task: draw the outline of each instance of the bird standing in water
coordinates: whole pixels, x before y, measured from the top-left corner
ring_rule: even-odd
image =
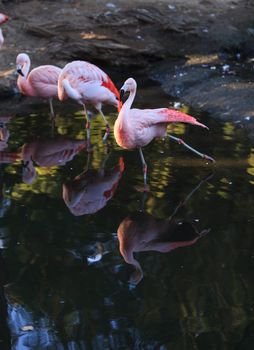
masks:
[[[8,17],[8,16],[2,13],[0,13],[0,25],[4,24],[9,18]],[[0,30],[0,48],[1,48],[4,42],[4,39],[1,27]]]
[[[87,113],[86,108],[86,104],[88,103],[92,104],[102,117],[106,125],[106,132],[103,139],[105,143],[110,131],[109,125],[102,111],[102,105],[107,104],[115,106],[120,112],[121,105],[119,92],[112,81],[106,73],[96,66],[86,61],[74,61],[67,64],[63,69],[59,77],[58,86],[58,98],[62,101],[69,97],[75,100],[83,106],[87,122],[86,126],[87,132],[88,143],[90,143],[90,118]]]
[[[208,129],[205,125],[199,122],[193,117],[182,112],[166,108],[152,109],[131,109],[132,104],[136,95],[137,83],[133,78],[129,78],[125,82],[120,91],[122,99],[125,92],[130,92],[128,98],[123,105],[114,126],[114,134],[117,144],[121,147],[127,149],[137,149],[138,147],[143,167],[144,181],[144,190],[147,190],[147,166],[142,152],[142,148],[151,142],[156,137],[165,137],[166,133],[167,125],[171,123],[177,123],[181,122],[196,125]],[[189,149],[203,158],[214,162],[214,159],[196,150],[187,144],[182,140],[171,135],[167,135],[171,138]]]
[[[54,113],[52,101],[53,98],[58,98],[58,91],[57,87],[58,79],[62,68],[52,65],[45,65],[39,66],[35,68],[29,73],[31,62],[29,56],[25,53],[20,53],[16,59],[16,63],[17,73],[19,74],[17,82],[18,87],[21,93],[28,96],[39,97],[45,98],[49,99],[51,118],[53,119],[55,115]]]

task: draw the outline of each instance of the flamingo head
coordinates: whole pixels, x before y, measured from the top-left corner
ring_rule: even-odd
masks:
[[[17,56],[16,61],[16,69],[17,73],[21,75],[22,76],[24,76],[23,69],[25,65],[30,64],[30,60],[28,55],[24,53],[21,53]]]
[[[128,78],[124,83],[120,90],[120,101],[121,99],[121,102],[123,97],[126,92],[135,92],[137,88],[137,84],[135,80],[136,79],[130,78]]]
[[[9,17],[6,15],[2,13],[0,13],[0,25],[1,25],[7,21],[8,21]]]

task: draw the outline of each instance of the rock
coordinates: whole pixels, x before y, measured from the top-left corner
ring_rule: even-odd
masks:
[[[178,97],[184,103],[208,113],[213,117],[225,121],[232,121],[241,124],[245,126],[251,139],[254,140],[254,100],[253,96],[254,90],[254,81],[246,77],[251,77],[251,70],[241,66],[231,64],[231,69],[235,69],[234,75],[230,74],[231,71],[225,72],[223,63],[214,65],[188,65],[188,62],[183,65],[169,68],[164,66],[154,70],[152,74],[153,79],[160,82],[164,91],[170,95]]]

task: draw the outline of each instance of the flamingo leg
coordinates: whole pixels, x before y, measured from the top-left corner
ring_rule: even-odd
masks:
[[[50,111],[51,123],[51,134],[52,138],[54,136],[55,124],[55,116],[53,106],[53,102],[52,98],[49,98]]]
[[[147,183],[147,165],[143,155],[142,149],[140,148],[139,147],[139,152],[142,163],[143,169],[144,185],[144,190],[146,190],[148,188]]]
[[[50,115],[53,120],[55,117],[53,106],[53,103],[52,98],[49,98],[50,111]]]
[[[215,162],[215,160],[211,157],[198,151],[192,147],[190,146],[181,139],[176,137],[169,134],[168,137],[176,141],[180,144],[184,146],[201,157],[202,158],[208,160],[212,162]]]
[[[86,120],[86,127],[85,125],[87,132],[87,150],[90,151],[91,149],[91,144],[90,140],[91,140],[90,134],[91,120],[91,119],[88,114],[86,108],[87,107],[83,104],[84,111]]]
[[[85,168],[84,172],[87,172],[89,169],[91,161],[91,152],[88,152],[87,155],[87,159]]]
[[[101,109],[101,108],[96,109],[98,110],[101,115],[103,119],[105,124],[106,124],[106,131],[103,137],[103,142],[106,143],[108,136],[110,133],[110,128],[106,118]]]

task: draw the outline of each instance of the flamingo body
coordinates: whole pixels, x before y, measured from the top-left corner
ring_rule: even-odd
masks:
[[[24,95],[36,97],[51,98],[58,98],[58,91],[57,86],[58,80],[61,70],[59,67],[51,65],[43,65],[33,69],[29,73],[31,62],[29,57],[26,53],[22,53],[17,56],[16,62],[18,73],[20,73],[18,78],[17,83],[19,89]]]
[[[107,74],[98,67],[86,61],[74,61],[67,64],[63,69],[59,77],[58,86],[58,98],[63,101],[69,97],[84,105],[88,103],[92,104],[97,110],[101,110],[102,104],[108,104],[120,108],[120,97],[117,89],[112,81]]]
[[[123,148],[127,149],[131,149],[143,147],[150,143],[155,137],[164,137],[166,134],[167,127],[169,123],[183,122],[201,126],[202,127],[206,128],[206,126],[200,123],[194,118],[184,113],[174,110],[165,108],[153,109],[131,109],[127,111],[123,107],[115,123],[114,130],[116,142]]]

